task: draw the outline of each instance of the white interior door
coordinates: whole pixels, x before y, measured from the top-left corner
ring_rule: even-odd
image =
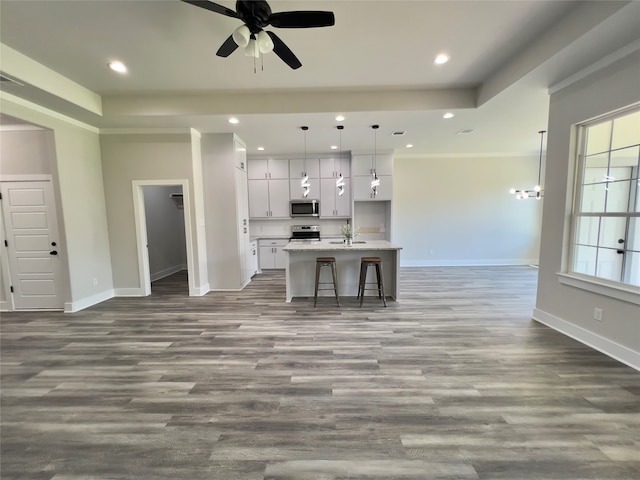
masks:
[[[8,253],[11,284],[15,309],[63,309],[64,302],[60,295],[62,276],[62,262],[60,254],[57,219],[51,181],[33,181],[31,182],[2,182],[0,186],[2,195],[2,205],[7,241],[6,246]]]

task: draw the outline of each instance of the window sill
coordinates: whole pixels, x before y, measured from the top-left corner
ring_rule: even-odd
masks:
[[[563,273],[557,273],[558,280],[561,284],[570,286],[630,303],[640,305],[640,288],[626,285],[619,284],[594,277],[585,276],[577,274]]]

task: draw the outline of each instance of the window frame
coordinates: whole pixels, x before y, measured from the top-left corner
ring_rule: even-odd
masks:
[[[587,274],[574,270],[578,247],[583,244],[578,242],[578,223],[581,218],[590,217],[599,218],[601,223],[603,218],[625,218],[627,226],[632,218],[640,218],[640,212],[634,212],[632,207],[628,204],[626,212],[607,212],[606,202],[602,211],[592,212],[584,212],[582,203],[585,184],[584,177],[587,161],[587,131],[590,126],[620,118],[640,111],[640,104],[635,104],[626,108],[574,125],[576,132],[575,139],[576,143],[573,157],[575,166],[572,201],[570,215],[568,246],[568,255],[564,270],[556,275],[560,283],[622,300],[631,303],[640,305],[640,286],[622,281],[615,281],[596,275],[598,270],[594,270],[594,275]],[[612,148],[610,143],[606,152],[610,161],[611,154],[620,148]],[[600,236],[601,231],[599,226],[598,231],[598,237],[595,248],[602,249]],[[635,195],[640,197],[640,187],[636,185]],[[640,185],[640,179],[634,180]],[[640,178],[640,171],[636,174]],[[610,142],[613,137],[612,130]]]

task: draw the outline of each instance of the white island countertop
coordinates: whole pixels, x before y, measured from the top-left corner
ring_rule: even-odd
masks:
[[[293,241],[288,243],[283,249],[284,251],[297,252],[305,252],[322,251],[327,252],[331,251],[335,252],[342,251],[389,250],[401,250],[401,247],[384,240],[380,240],[354,241],[352,246],[347,246],[342,240],[335,239],[331,240],[303,241]]]
[[[290,302],[293,297],[314,297],[315,281],[316,258],[326,256],[335,257],[338,281],[338,295],[346,297],[356,297],[358,292],[358,284],[361,258],[367,256],[376,256],[382,259],[382,266],[385,288],[385,294],[392,299],[398,299],[400,252],[402,248],[388,241],[378,240],[355,241],[352,246],[348,246],[339,238],[314,241],[291,241],[282,249],[287,256],[286,271],[286,301]],[[331,273],[327,268],[321,275],[321,281],[329,280]],[[333,295],[333,290],[325,290],[320,292],[321,296]],[[380,302],[372,299],[367,299],[367,304],[376,305]],[[373,269],[370,269],[369,275],[373,275]]]

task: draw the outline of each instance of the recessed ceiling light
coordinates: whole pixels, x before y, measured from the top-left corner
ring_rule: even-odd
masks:
[[[413,144],[408,144],[407,143],[406,148],[413,148]]]
[[[342,115],[339,115],[335,117],[335,120],[339,122],[346,120],[344,119],[346,118]]]
[[[448,55],[444,54],[438,54],[434,61],[435,64],[442,64],[447,63],[450,59],[450,57]]]
[[[330,149],[331,148],[333,150],[335,150],[339,148],[335,145],[331,145]]]
[[[264,151],[264,147],[260,146],[256,148],[258,149],[256,150],[260,151]]]
[[[108,64],[109,68],[116,72],[124,74],[125,73],[127,73],[127,67],[120,61],[113,61]]]
[[[238,124],[239,122],[240,121],[236,118],[234,117],[230,117],[232,118],[229,118],[228,122],[232,124]]]
[[[454,113],[448,112],[443,115],[444,120],[445,119],[449,119],[454,117],[456,115],[452,114]]]

